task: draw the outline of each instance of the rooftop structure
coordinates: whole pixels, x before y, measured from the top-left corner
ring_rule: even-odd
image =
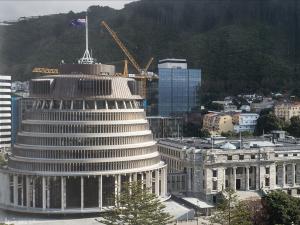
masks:
[[[48,75],[30,80],[30,96],[22,101],[22,115],[21,126],[13,149],[6,168],[1,169],[0,177],[1,181],[0,197],[1,207],[7,210],[31,213],[56,214],[85,213],[94,213],[107,210],[115,204],[115,196],[119,194],[125,181],[140,181],[155,194],[163,199],[167,198],[166,185],[166,164],[160,161],[160,157],[141,103],[141,97],[135,93],[135,79],[110,76],[110,71],[115,71],[113,66],[101,64],[84,64],[73,67],[63,63],[60,75]],[[77,75],[73,73],[79,71]]]

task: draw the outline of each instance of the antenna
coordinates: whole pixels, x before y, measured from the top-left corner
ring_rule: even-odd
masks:
[[[80,59],[78,61],[79,64],[92,64],[94,63],[94,59],[91,56],[88,49],[88,16],[86,11],[85,27],[86,29],[85,28],[86,40],[86,47],[83,57]]]

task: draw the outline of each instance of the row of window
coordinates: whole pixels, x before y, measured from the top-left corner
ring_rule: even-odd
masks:
[[[153,139],[152,134],[147,134],[149,135],[130,137],[96,137],[92,138],[88,137],[36,137],[18,136],[17,139],[17,143],[20,144],[32,145],[51,146],[93,146],[114,145],[118,145],[135,144],[152,141]]]
[[[155,146],[151,146],[151,147],[140,148],[128,149],[122,149],[100,150],[32,150],[34,149],[27,150],[16,148],[13,149],[13,154],[17,156],[35,158],[59,159],[82,159],[103,158],[124,157],[141,155],[148,154],[155,152],[156,152],[156,148]]]
[[[44,120],[65,121],[106,121],[127,120],[132,120],[145,119],[145,112],[83,112],[85,111],[77,112],[61,112],[57,111],[59,112],[26,112],[22,115],[24,115],[23,119],[40,120]]]
[[[112,162],[90,163],[48,163],[30,162],[32,163],[26,162],[22,162],[10,160],[9,163],[9,167],[12,168],[21,170],[34,171],[60,172],[78,172],[93,171],[97,172],[101,171],[120,170],[139,168],[154,165],[160,162],[160,157],[149,159],[124,162]]]
[[[174,149],[167,148],[160,146],[158,146],[158,151],[169,156],[173,156],[179,158],[180,158],[180,151],[172,150]]]
[[[26,110],[81,110],[87,110],[108,109],[136,109],[141,108],[142,104],[138,101],[127,101],[105,100],[52,100],[36,100],[31,103],[31,104],[27,102],[26,106]]]
[[[114,133],[129,132],[133,132],[149,130],[149,127],[147,123],[143,124],[139,124],[113,125],[59,125],[41,124],[43,125],[37,124],[23,124],[22,126],[22,130],[26,132],[52,133]]]

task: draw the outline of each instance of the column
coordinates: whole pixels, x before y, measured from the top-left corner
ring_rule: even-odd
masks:
[[[61,209],[64,210],[65,206],[65,187],[64,189],[65,185],[65,178],[63,177],[61,177]]]
[[[37,207],[36,206],[35,201],[35,178],[33,178],[32,191],[32,193],[33,197],[32,195],[33,203],[33,208]]]
[[[24,206],[24,187],[23,189],[24,185],[24,178],[25,177],[21,176],[21,182],[20,186],[21,192],[21,206]]]
[[[285,163],[283,163],[282,168],[282,187],[285,187],[286,183],[286,167]]]
[[[26,206],[27,208],[30,207],[30,181],[29,176],[26,176]]]
[[[46,196],[47,200],[47,204],[46,207],[49,208],[50,208],[50,177],[47,178],[47,183],[46,187],[47,195],[46,194],[47,198]]]
[[[155,173],[155,192],[156,196],[159,196],[159,170],[156,170]]]
[[[42,180],[42,203],[43,209],[46,209],[46,179],[43,175]]]
[[[296,177],[295,172],[295,168],[296,164],[294,162],[292,165],[292,185],[294,188],[295,184],[295,175]]]
[[[14,206],[17,206],[18,204],[18,177],[17,175],[13,175],[13,193],[14,199],[13,197],[14,201]]]
[[[221,189],[225,190],[226,188],[226,166],[223,170],[223,188]]]
[[[188,168],[187,169],[188,172],[187,177],[187,183],[188,187],[187,185],[187,191],[190,192],[191,192],[192,187],[192,183],[191,178],[192,169]],[[205,180],[205,178],[202,179]]]
[[[259,165],[254,168],[256,168],[255,175],[255,186],[256,190],[259,190],[260,188],[260,166]]]
[[[134,173],[133,176],[133,181],[136,182],[137,182],[137,173]]]
[[[232,167],[233,176],[232,180],[233,178],[233,181],[232,185],[233,187],[232,188],[235,192],[236,190],[236,171],[237,167]]]
[[[84,179],[81,175],[81,210],[83,210],[84,206]]]
[[[149,171],[147,172],[146,173],[146,188],[149,189],[151,188],[151,179],[150,175],[151,177],[151,172]],[[151,189],[150,192],[152,192]]]
[[[249,166],[247,166],[245,167],[246,171],[246,177],[245,186],[245,190],[248,191],[249,189]]]
[[[142,189],[144,189],[144,175],[142,171],[141,176],[141,181]]]
[[[98,183],[99,191],[98,195],[99,201],[99,207],[101,211],[102,209],[102,203],[103,205],[102,201],[103,197],[102,199],[102,176],[101,174],[98,178]]]
[[[132,174],[129,174],[129,193],[131,196],[132,192],[131,186],[132,184]]]

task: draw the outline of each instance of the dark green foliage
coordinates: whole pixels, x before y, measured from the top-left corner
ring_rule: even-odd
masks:
[[[142,189],[142,184],[139,182],[134,182],[130,183],[126,183],[124,189],[116,199],[116,207],[112,211],[100,216],[104,219],[99,220],[102,224],[111,225],[125,224],[130,225],[167,225],[172,217],[167,213],[164,210],[165,207],[157,197],[146,188]]]
[[[287,130],[289,133],[290,134],[295,137],[300,137],[300,118],[298,117],[292,117],[290,121],[291,121],[289,126],[288,126]]]
[[[272,113],[269,114],[263,115],[258,118],[257,123],[255,130],[255,135],[261,135],[264,133],[266,134],[271,132],[273,130],[281,130],[285,128],[285,122],[278,118]]]
[[[285,193],[281,191],[273,191],[275,192],[271,192],[264,198],[265,206],[268,212],[269,216],[269,224],[283,224],[285,225],[300,224],[300,200]]]
[[[151,70],[155,70],[158,59],[170,57],[187,58],[190,68],[202,68],[202,82],[201,95],[203,99],[203,104],[210,100],[219,98],[226,95],[234,95],[238,93],[249,93],[253,92],[266,94],[271,91],[290,92],[300,97],[299,61],[300,57],[299,17],[300,5],[297,0],[278,1],[274,0],[216,0],[212,1],[202,0],[196,1],[192,0],[180,1],[143,0],[127,4],[123,10],[115,10],[107,7],[93,6],[90,11],[90,46],[93,50],[93,56],[103,63],[124,59],[124,55],[106,31],[100,27],[100,20],[106,20],[116,32],[141,65],[145,65],[151,56],[155,57]],[[75,13],[71,12],[67,14],[52,15],[18,22],[10,26],[0,26],[0,73],[11,74],[14,80],[25,80],[33,76],[30,70],[35,66],[41,66],[56,67],[62,58],[69,63],[75,62],[82,56],[84,49],[84,30],[71,28],[68,24],[72,19],[82,17],[85,13]]]

